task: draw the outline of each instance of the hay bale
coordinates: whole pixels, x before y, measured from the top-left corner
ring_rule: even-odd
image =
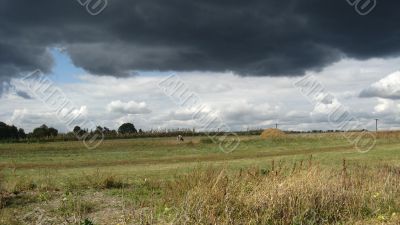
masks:
[[[287,135],[284,132],[278,129],[269,128],[271,129],[267,129],[262,132],[260,136],[263,139],[280,139],[285,137]]]

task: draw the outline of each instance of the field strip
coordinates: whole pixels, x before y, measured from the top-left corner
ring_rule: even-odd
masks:
[[[107,161],[92,161],[73,163],[4,163],[0,164],[0,168],[26,169],[45,168],[52,168],[56,169],[61,168],[71,168],[94,167],[106,167],[110,166],[133,165],[158,164],[169,164],[191,162],[212,162],[232,160],[249,159],[255,159],[269,157],[274,157],[296,155],[303,155],[312,154],[341,151],[342,152],[348,152],[354,150],[353,146],[339,146],[335,147],[330,147],[314,149],[312,148],[293,150],[289,150],[286,152],[261,152],[249,154],[245,152],[240,152],[240,154],[213,154],[201,156],[190,156],[182,157],[182,156],[170,158],[158,159],[149,159],[129,160]]]

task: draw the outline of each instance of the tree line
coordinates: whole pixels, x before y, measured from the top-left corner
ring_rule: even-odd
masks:
[[[4,123],[5,122],[0,122],[0,139],[22,139],[26,138],[26,135],[24,129],[20,128],[19,129],[13,125],[10,126]]]
[[[38,127],[33,129],[33,131],[29,133],[25,133],[24,129],[15,127],[14,125],[7,125],[6,123],[0,122],[0,140],[12,141],[27,140],[62,140],[66,141],[71,140],[75,140],[79,137],[86,135],[92,135],[102,133],[106,139],[121,138],[144,137],[161,137],[183,135],[195,135],[195,131],[190,129],[174,129],[152,130],[144,131],[141,129],[137,129],[133,123],[125,123],[120,126],[117,130],[110,129],[106,127],[97,126],[95,130],[90,130],[86,128],[82,128],[78,126],[75,126],[72,131],[65,133],[61,133],[56,129],[48,126],[44,124]]]
[[[19,128],[19,130],[16,126],[12,125],[8,125],[4,122],[0,122],[0,140],[17,140],[31,138],[47,138],[54,137],[58,136],[58,130],[52,127],[49,127],[45,125],[43,125],[34,129],[31,133],[26,134],[23,128]]]

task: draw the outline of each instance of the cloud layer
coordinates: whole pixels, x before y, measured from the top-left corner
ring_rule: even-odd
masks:
[[[32,0],[0,0],[0,82],[8,82],[11,77],[37,69],[49,72],[54,62],[48,50],[52,47],[63,47],[71,57],[74,64],[93,74],[119,76],[126,76],[137,70],[186,71],[230,71],[243,75],[265,75],[269,76],[292,75],[301,75],[308,70],[319,70],[343,57],[365,59],[373,57],[390,57],[398,54],[400,50],[399,19],[400,1],[382,1],[368,16],[361,16],[345,1],[291,0],[287,1],[259,0],[242,1],[238,0],[202,0],[198,1],[176,0],[142,0],[130,1],[116,0],[110,1],[104,12],[97,16],[92,16],[76,1]]]
[[[145,71],[174,71],[184,79],[194,92],[199,94],[207,105],[219,113],[230,126],[235,129],[268,127],[277,122],[283,124],[284,129],[311,129],[328,128],[326,114],[340,101],[354,108],[353,114],[367,122],[379,116],[389,126],[400,121],[397,115],[400,96],[400,72],[394,73],[382,80],[382,76],[399,69],[400,62],[399,1],[380,2],[368,16],[361,16],[345,1],[290,0],[286,1],[260,0],[201,0],[197,1],[177,0],[139,0],[133,1],[111,0],[104,12],[97,16],[92,16],[76,1],[32,0],[0,0],[0,97],[4,89],[9,91],[1,100],[0,118],[5,121],[27,123],[28,129],[45,122],[57,125],[54,115],[50,114],[21,87],[13,86],[12,79],[37,69],[50,74],[58,60],[51,49],[63,49],[75,66],[83,68],[89,73],[73,84],[60,82],[64,91],[98,124],[115,128],[122,122],[143,123],[139,127],[150,129],[154,127],[195,127],[190,110],[177,108],[157,87],[161,74],[140,76]],[[293,88],[294,76],[306,74],[315,74],[334,94],[334,98],[325,100],[322,105],[313,106]],[[357,96],[385,98],[381,99],[356,98]],[[133,73],[139,75],[135,77],[128,76]]]
[[[322,72],[312,73],[332,95],[332,99],[321,96],[315,96],[320,104],[315,105],[292,84],[302,78],[296,77],[243,77],[228,73],[198,72],[188,72],[177,73],[190,90],[200,96],[200,104],[206,105],[208,111],[217,114],[231,129],[240,130],[274,127],[277,122],[280,128],[287,130],[336,129],[336,127],[329,123],[328,115],[340,104],[349,109],[350,114],[364,125],[366,129],[374,129],[375,123],[375,118],[379,118],[381,129],[396,129],[400,121],[400,101],[396,100],[377,98],[359,98],[358,94],[364,89],[382,79],[385,75],[397,70],[400,63],[400,57],[389,60],[379,60],[375,59],[366,61],[344,60],[326,68]],[[105,126],[112,129],[117,129],[122,123],[130,122],[145,130],[164,128],[194,128],[199,129],[200,125],[193,118],[195,111],[191,108],[178,107],[157,85],[166,78],[159,76],[137,76],[125,78],[118,78],[109,76],[81,75],[78,82],[68,83],[56,83],[79,109],[76,113],[82,113],[97,125]],[[61,131],[68,131],[39,99],[28,99],[18,96],[16,92],[10,92],[1,99],[0,120],[24,128],[28,131],[44,123],[57,128]],[[25,86],[14,80],[14,85],[20,90],[28,92]]]

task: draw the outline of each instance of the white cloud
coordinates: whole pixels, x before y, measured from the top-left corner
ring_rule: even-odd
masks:
[[[123,114],[147,114],[151,112],[151,111],[147,106],[145,102],[139,102],[139,103],[134,101],[124,102],[117,100],[118,101],[113,101],[108,104],[107,107],[107,111],[109,112]]]
[[[327,114],[337,106],[337,100],[353,114],[356,118],[371,124],[367,129],[374,129],[373,118],[380,118],[382,129],[394,127],[395,122],[400,120],[396,101],[391,103],[369,98],[357,98],[360,91],[382,78],[381,74],[388,74],[399,69],[400,57],[391,59],[360,61],[346,59],[327,67],[323,71],[307,73],[314,75],[334,97],[318,96],[316,100],[323,104],[315,106],[292,85],[301,77],[240,77],[229,72],[223,73],[201,72],[180,72],[176,73],[187,85],[190,90],[201,98],[200,104],[209,106],[207,113],[217,113],[232,130],[240,130],[244,128],[263,128],[272,127],[276,123],[282,124],[281,129],[305,130],[310,129],[333,129],[327,122]],[[103,76],[83,75],[78,82],[70,83],[56,83],[74,104],[80,106],[72,113],[83,114],[97,125],[105,126],[111,129],[117,129],[120,124],[126,122],[133,122],[137,128],[147,129],[166,128],[196,128],[200,126],[192,119],[193,109],[179,108],[157,85],[167,74],[157,74],[120,78]],[[29,130],[33,127],[37,127],[44,123],[50,126],[54,126],[62,131],[64,126],[57,119],[43,104],[40,100],[20,98],[14,94],[9,94],[0,99],[0,121],[20,121],[17,125]],[[398,89],[392,85],[389,94]],[[16,83],[17,90],[26,90]],[[390,78],[387,84],[393,83],[396,79]],[[134,102],[127,96],[134,96]]]
[[[87,106],[81,106],[78,110],[78,108],[73,109],[69,108],[63,108],[60,113],[61,118],[62,117],[66,117],[70,115],[67,114],[72,114],[74,118],[75,117],[81,116],[82,117],[86,117],[88,114]]]
[[[374,83],[365,89],[360,93],[360,97],[377,97],[391,99],[400,99],[400,71],[397,71]]]
[[[221,110],[223,117],[230,121],[233,124],[243,123],[247,125],[254,125],[261,122],[272,120],[277,120],[282,116],[278,116],[280,111],[279,106],[272,106],[267,103],[249,103],[246,101],[237,101],[234,103],[221,108]]]
[[[88,114],[87,106],[82,106],[78,109],[73,110],[72,114],[75,116],[81,115],[82,116],[87,116]]]
[[[39,126],[43,124],[46,124],[50,126],[56,127],[60,129],[65,127],[57,120],[56,115],[57,114],[49,112],[45,112],[29,111],[28,109],[24,108],[25,109],[16,109],[14,110],[10,119],[6,121],[8,124],[12,124],[25,129],[25,131],[32,131],[33,129],[34,128]]]
[[[18,109],[14,110],[14,111],[10,120],[11,123],[14,123],[20,121],[28,114],[28,110],[26,109]]]
[[[165,116],[165,120],[170,120],[185,121],[189,121],[195,119],[193,118],[196,113],[196,111],[188,109],[179,109],[175,111],[171,111],[169,114]]]
[[[385,99],[378,99],[379,102],[374,108],[376,114],[395,114],[400,112],[400,105],[395,102],[396,101]]]

